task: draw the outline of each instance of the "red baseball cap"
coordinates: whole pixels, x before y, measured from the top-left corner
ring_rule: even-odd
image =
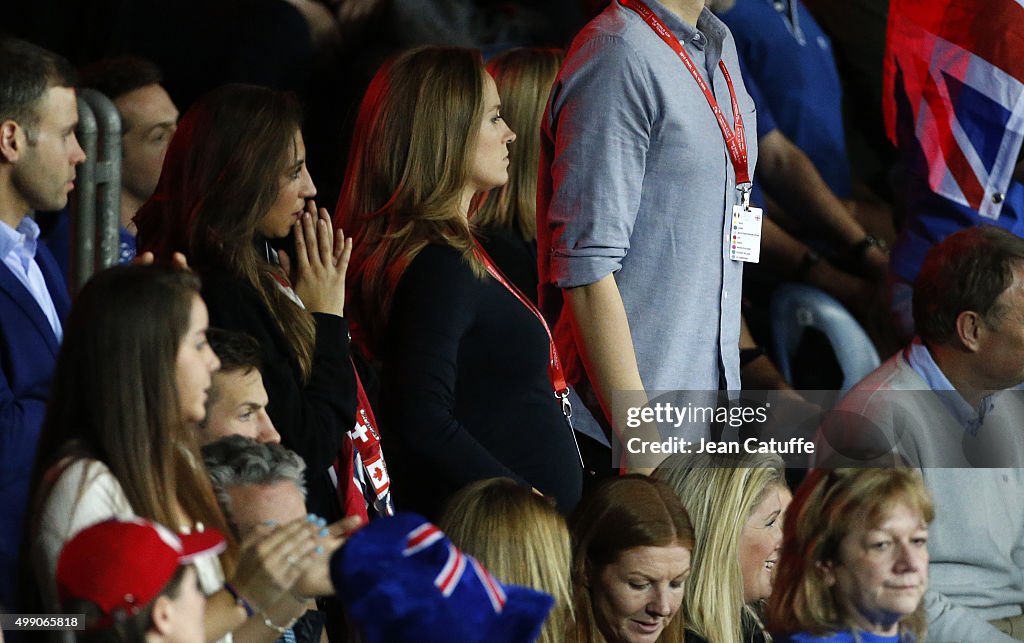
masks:
[[[62,604],[72,599],[83,599],[95,603],[104,614],[96,626],[108,625],[117,611],[133,614],[147,605],[161,593],[181,565],[190,564],[198,558],[219,554],[227,547],[223,535],[215,529],[207,528],[187,534],[176,534],[161,525],[139,518],[125,520],[113,519],[90,526],[77,534],[62,549],[57,565],[56,580],[59,596]]]

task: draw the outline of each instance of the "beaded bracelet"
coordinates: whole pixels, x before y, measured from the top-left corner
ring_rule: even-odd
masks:
[[[225,582],[223,586],[226,591],[232,596],[237,606],[242,607],[246,614],[246,618],[250,618],[256,614],[256,611],[253,607],[229,582]]]
[[[265,626],[283,636],[287,631],[293,627],[298,620],[298,617],[291,619],[286,626],[279,626],[273,623],[269,616],[264,612],[260,610],[259,615],[263,618],[263,622]]]

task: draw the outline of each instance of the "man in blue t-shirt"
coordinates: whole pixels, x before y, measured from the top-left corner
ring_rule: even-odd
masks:
[[[832,191],[841,199],[851,199],[853,195],[842,114],[842,91],[829,39],[799,0],[736,0],[734,7],[716,12],[733,33],[746,77],[753,78],[761,93],[758,109],[763,105],[770,109],[779,129],[808,155]]]

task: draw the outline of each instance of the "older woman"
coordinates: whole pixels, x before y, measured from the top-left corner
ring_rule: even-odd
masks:
[[[932,501],[916,470],[898,469],[844,469],[812,471],[798,489],[784,527],[784,539],[773,596],[767,611],[767,625],[778,641],[799,643],[813,641],[879,643],[904,643],[924,640],[926,624],[921,600],[928,585],[928,526],[934,517]]]
[[[687,586],[684,608],[688,643],[714,642],[719,643],[760,642],[768,640],[759,615],[762,603],[771,595],[773,574],[782,540],[782,517],[791,499],[781,458],[770,454],[747,455],[742,457],[703,454],[699,455],[672,455],[655,470],[655,477],[665,480],[678,494],[693,522],[696,540],[692,570]]]
[[[636,474],[606,481],[581,502],[571,521],[574,544],[572,572],[576,622],[567,639],[576,643],[603,643],[678,642],[683,639],[684,619],[675,617],[683,601],[694,541],[693,529],[686,511],[671,488],[659,481]]]

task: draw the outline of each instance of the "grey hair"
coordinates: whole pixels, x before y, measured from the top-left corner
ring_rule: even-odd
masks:
[[[304,473],[307,466],[297,453],[275,443],[260,443],[241,435],[231,435],[202,447],[202,454],[218,503],[228,521],[234,523],[230,494],[226,491],[232,487],[255,485],[266,485],[287,481],[294,483],[305,499],[306,493]]]

